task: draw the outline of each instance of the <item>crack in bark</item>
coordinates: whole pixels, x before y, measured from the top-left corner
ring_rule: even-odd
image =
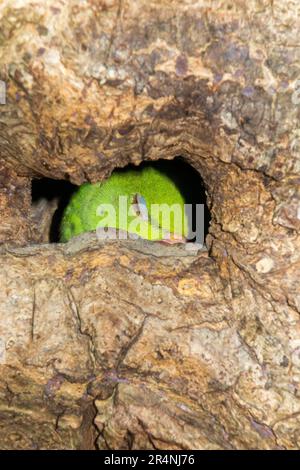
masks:
[[[33,288],[33,300],[32,307],[31,324],[31,340],[33,343],[34,339],[34,332],[35,320],[36,302],[36,294],[35,285]]]
[[[140,326],[135,334],[131,339],[122,349],[119,354],[119,356],[116,361],[116,370],[118,371],[122,365],[128,353],[134,344],[138,341],[141,336],[142,335],[145,324],[148,317],[149,316],[145,315]]]
[[[66,291],[66,293],[71,311],[73,314],[78,326],[78,331],[79,331],[81,335],[85,336],[88,340],[89,349],[89,355],[92,362],[94,368],[96,367],[97,361],[96,357],[95,356],[95,348],[96,350],[93,340],[93,336],[87,331],[83,331],[82,327],[82,323],[78,307],[71,289],[66,286],[65,285]]]

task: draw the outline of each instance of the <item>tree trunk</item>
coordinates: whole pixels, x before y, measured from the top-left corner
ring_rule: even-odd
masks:
[[[4,449],[108,449],[300,449],[300,298],[299,285],[300,247],[300,200],[299,59],[300,6],[296,0],[215,1],[211,0],[90,0],[82,1],[2,0],[0,7],[0,77],[5,104],[0,104],[0,205],[1,209],[0,336],[0,447]],[[182,246],[169,246],[147,241],[98,241],[95,234],[85,234],[65,244],[38,243],[51,221],[46,203],[42,216],[31,203],[31,179],[44,177],[67,180],[76,184],[104,179],[118,166],[161,158],[171,159],[180,155],[200,172],[205,184],[212,219],[204,250],[191,254]]]

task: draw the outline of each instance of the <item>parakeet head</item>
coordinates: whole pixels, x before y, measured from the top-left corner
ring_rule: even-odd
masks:
[[[148,164],[142,167],[115,170],[107,180],[94,184],[86,183],[81,186],[72,197],[64,213],[61,224],[61,241],[66,242],[71,238],[84,232],[104,229],[108,227],[127,232],[132,235],[151,240],[176,239],[181,239],[187,236],[188,230],[188,221],[184,206],[185,202],[184,196],[173,178],[166,172],[153,165]]]

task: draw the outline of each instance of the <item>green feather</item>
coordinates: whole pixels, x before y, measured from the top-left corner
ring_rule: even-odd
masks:
[[[73,195],[63,214],[60,230],[61,235],[60,240],[65,243],[71,238],[85,232],[96,230],[97,228],[106,226],[127,231],[140,237],[152,240],[163,240],[168,232],[182,238],[188,234],[188,223],[184,208],[185,199],[172,176],[154,165],[147,165],[143,167],[115,170],[107,180],[93,184],[87,183],[83,184]],[[119,205],[119,196],[124,196],[132,215],[120,214]],[[109,215],[107,212],[99,213],[99,206],[110,203],[116,212]],[[165,204],[164,210],[159,212],[155,211],[155,204]],[[171,209],[175,203],[180,210],[175,217]],[[148,217],[145,218],[145,204],[148,211]]]

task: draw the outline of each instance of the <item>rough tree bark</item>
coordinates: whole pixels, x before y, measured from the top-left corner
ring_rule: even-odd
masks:
[[[6,105],[0,105],[1,204],[0,341],[0,448],[54,448],[271,449],[300,447],[300,340],[299,243],[300,211],[299,46],[300,8],[297,0],[223,0],[98,0],[2,0],[0,7],[0,79],[6,83]],[[100,243],[91,233],[65,244],[38,244],[39,218],[31,206],[30,179],[46,177],[79,183],[104,179],[115,167],[157,158],[172,158],[181,154],[204,178],[212,218],[206,251],[189,256],[184,248],[140,241]]]

